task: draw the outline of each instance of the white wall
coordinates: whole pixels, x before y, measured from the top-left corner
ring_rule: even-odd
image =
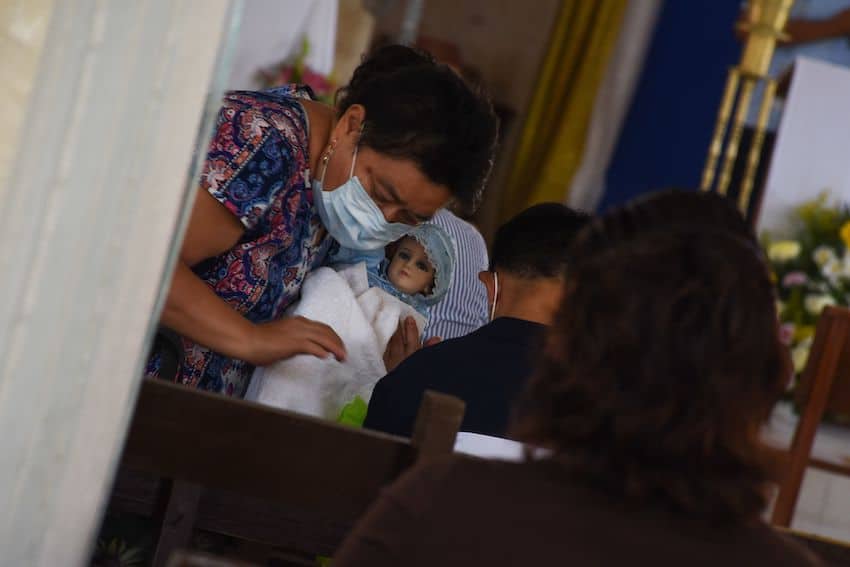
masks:
[[[806,58],[797,58],[791,84],[784,107],[770,164],[757,229],[771,233],[777,238],[790,236],[794,232],[793,213],[797,206],[816,197],[824,190],[830,191],[831,199],[850,204],[850,162],[847,158],[850,142],[850,68]]]
[[[245,3],[242,15],[239,36],[236,44],[233,63],[227,88],[235,90],[253,90],[261,87],[256,77],[258,71],[273,66],[301,52],[303,39],[309,40],[309,51],[304,63],[319,74],[328,75],[332,72],[334,63],[334,51],[337,32],[338,0],[251,0]]]

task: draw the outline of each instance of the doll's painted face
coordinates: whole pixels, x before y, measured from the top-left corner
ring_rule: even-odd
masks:
[[[405,237],[399,243],[388,267],[387,274],[390,281],[399,291],[412,295],[419,293],[426,295],[431,291],[434,282],[435,270],[433,265],[428,258],[424,248],[417,240],[411,237]]]

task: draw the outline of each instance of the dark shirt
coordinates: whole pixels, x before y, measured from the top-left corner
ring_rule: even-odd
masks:
[[[451,567],[485,566],[490,567],[562,565],[569,566],[639,565],[704,567],[739,566],[800,567],[822,565],[810,552],[760,521],[749,524],[720,525],[646,505],[630,505],[581,483],[569,480],[560,466],[548,461],[513,463],[454,457],[414,468],[384,492],[354,528],[334,558],[334,567],[362,566]]]
[[[461,430],[496,436],[505,436],[512,407],[532,370],[546,327],[540,324],[513,318],[501,317],[466,336],[442,342],[416,352],[404,361],[393,371],[378,382],[372,395],[364,427],[402,436],[410,436],[423,393],[429,389],[455,396],[465,401],[467,407]]]

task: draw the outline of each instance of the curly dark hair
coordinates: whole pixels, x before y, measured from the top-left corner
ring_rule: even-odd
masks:
[[[529,383],[515,426],[516,437],[551,448],[572,474],[624,499],[663,505],[677,511],[714,520],[754,520],[765,506],[769,482],[775,479],[776,453],[761,444],[758,431],[783,390],[788,362],[778,338],[774,291],[766,265],[749,228],[734,208],[721,196],[692,193],[663,193],[622,208],[592,222],[576,239],[568,268],[566,297],[549,335],[541,367]]]
[[[446,65],[437,63],[431,55],[423,51],[400,45],[389,45],[376,50],[357,67],[348,85],[337,91],[336,107],[340,117],[351,105],[360,104],[366,108],[366,119],[360,142],[365,146],[389,156],[413,161],[432,182],[446,186],[461,206],[468,210],[476,208],[492,167],[498,129],[498,121],[489,98],[479,89],[472,87]]]

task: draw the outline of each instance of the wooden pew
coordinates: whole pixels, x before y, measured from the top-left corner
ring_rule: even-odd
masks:
[[[823,561],[825,566],[843,566],[850,565],[850,547],[847,543],[816,535],[783,528],[778,528],[807,547]]]
[[[110,501],[110,512],[128,512],[154,518],[161,527],[153,564],[163,566],[175,550],[188,547],[194,528],[297,551],[307,555],[332,555],[354,522],[387,484],[415,461],[450,453],[465,410],[462,400],[428,391],[424,397],[412,440],[342,426],[335,423],[191,389],[162,381],[144,380]]]
[[[850,477],[850,466],[811,457],[811,453],[818,427],[830,404],[841,402],[841,410],[846,413],[850,394],[847,377],[850,372],[850,310],[842,307],[828,306],[823,311],[817,323],[813,344],[811,348],[796,400],[803,409],[795,430],[791,445],[787,455],[786,466],[772,515],[772,524],[782,527],[790,527],[806,469],[810,466]]]

